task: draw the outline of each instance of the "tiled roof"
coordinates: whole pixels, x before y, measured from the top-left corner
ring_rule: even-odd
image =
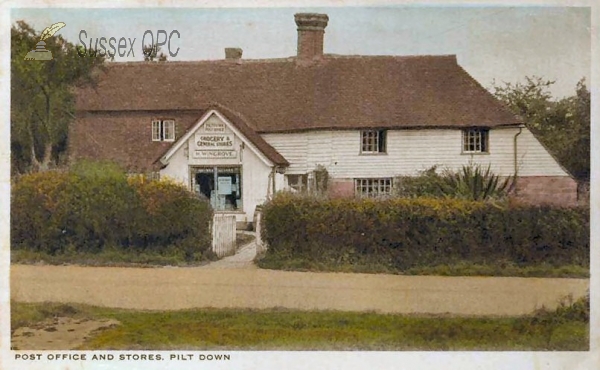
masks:
[[[205,110],[207,112],[213,109],[217,111],[221,114],[243,134],[250,142],[256,146],[258,150],[264,154],[272,163],[278,166],[289,166],[289,162],[276,150],[259,135],[246,121],[239,113],[233,111],[227,107],[217,103],[213,103]],[[157,162],[168,152],[171,146],[166,148],[160,156],[156,160]],[[181,137],[185,136],[185,134],[195,126],[194,124],[188,124],[186,131]],[[177,143],[173,143],[174,146]]]
[[[112,63],[101,73],[98,85],[77,91],[77,111],[169,111],[202,109],[216,102],[243,116],[257,133],[286,132],[319,129],[400,128],[422,127],[443,128],[478,126],[492,127],[522,123],[521,119],[515,116],[458,65],[455,56],[343,56],[325,55],[321,60],[310,62],[299,62],[294,58],[262,60],[230,60],[187,62],[148,62]]]

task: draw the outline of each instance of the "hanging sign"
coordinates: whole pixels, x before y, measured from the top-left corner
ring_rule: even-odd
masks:
[[[218,177],[218,194],[223,195],[228,195],[232,193],[232,178],[230,177]]]

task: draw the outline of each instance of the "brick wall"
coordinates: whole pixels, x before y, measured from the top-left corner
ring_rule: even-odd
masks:
[[[547,176],[549,177],[540,176],[538,177],[520,177],[517,182],[517,191],[511,195],[516,199],[525,203],[534,204],[549,204],[561,206],[574,206],[582,203],[578,198],[578,185],[576,181],[570,177],[562,176]],[[333,197],[354,197],[354,183],[352,179],[330,179],[329,190],[329,195]]]
[[[330,197],[354,197],[354,181],[351,179],[330,179],[329,189],[328,189]]]
[[[298,46],[298,56],[299,58],[308,60],[321,57],[323,54],[323,47],[324,31],[319,31],[311,30],[309,31],[299,31]]]
[[[70,126],[69,147],[69,160],[86,159],[115,161],[129,170],[143,172],[154,168],[153,164],[174,142],[152,142],[152,119],[174,119],[176,126],[176,139],[183,135],[201,116],[203,112],[199,111],[160,111],[150,112],[144,111],[120,112],[102,112],[92,113],[78,112],[76,121]]]
[[[565,176],[532,176],[530,177],[520,177],[517,179],[516,192],[512,197],[526,203],[537,204],[549,204],[563,206],[574,206],[578,204],[577,195],[577,183],[573,178]]]

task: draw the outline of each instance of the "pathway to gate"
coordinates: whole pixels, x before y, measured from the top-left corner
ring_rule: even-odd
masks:
[[[236,251],[235,255],[229,256],[204,266],[201,268],[226,269],[253,269],[257,268],[253,261],[256,256],[256,238],[250,242],[242,246]],[[252,235],[255,233],[243,231],[241,233]]]

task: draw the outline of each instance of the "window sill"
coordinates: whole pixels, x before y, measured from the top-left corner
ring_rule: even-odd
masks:
[[[389,154],[386,152],[360,152],[359,155],[362,156],[385,156]]]
[[[461,155],[490,155],[490,152],[461,152]]]
[[[245,214],[246,212],[242,210],[238,210],[234,211],[214,211],[215,214]]]

